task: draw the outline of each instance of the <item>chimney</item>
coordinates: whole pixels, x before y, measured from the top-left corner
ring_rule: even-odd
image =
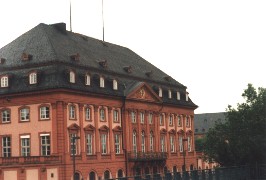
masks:
[[[57,23],[55,24],[50,25],[54,27],[57,29],[57,30],[65,34],[66,34],[66,24],[64,23]]]

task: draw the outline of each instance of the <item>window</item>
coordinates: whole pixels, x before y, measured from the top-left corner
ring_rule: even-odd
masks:
[[[70,146],[70,151],[72,156],[73,154],[77,155],[78,151],[77,150],[77,138],[74,137],[77,137],[77,134],[70,134],[70,143],[71,141]]]
[[[190,93],[186,92],[186,101],[190,100],[189,99],[189,94]]]
[[[100,121],[105,121],[105,110],[106,109],[102,108],[100,110]]]
[[[102,77],[100,77],[100,87],[103,88],[104,88],[105,84],[104,82],[104,78]]]
[[[75,105],[70,105],[69,108],[69,119],[76,119],[76,109]]]
[[[85,110],[85,120],[91,120],[91,111],[90,107],[86,107]]]
[[[136,123],[136,114],[133,110],[131,113],[131,117],[132,123]]]
[[[160,114],[159,117],[160,126],[163,126],[164,124],[164,118],[163,114]]]
[[[118,89],[118,85],[117,80],[113,80],[113,89],[116,90]]]
[[[50,117],[50,108],[47,106],[42,106],[44,107],[40,107],[40,118],[41,120],[45,119],[49,119]]]
[[[29,121],[30,112],[29,108],[24,108],[20,109],[20,121]]]
[[[181,136],[179,136],[179,151],[182,152],[183,152],[183,137]]]
[[[175,93],[177,94],[177,100],[180,100],[180,92]]]
[[[4,76],[2,77],[1,78],[1,87],[8,87],[8,76]]]
[[[87,74],[85,76],[85,85],[89,86],[91,82],[90,81],[90,76],[91,75]]]
[[[173,117],[170,113],[169,118],[169,126],[173,126]]]
[[[190,125],[190,120],[189,116],[186,116],[186,126],[189,127]]]
[[[181,118],[182,117],[178,116],[178,126],[182,126],[182,123]]]
[[[136,139],[137,141],[136,132],[137,131],[133,131],[133,140],[132,138],[133,146],[133,152],[136,153],[137,153],[137,144]]]
[[[25,136],[20,136],[21,144],[21,156],[30,156],[30,136],[28,135],[23,135]]]
[[[105,134],[101,134],[101,153],[103,154],[107,154],[107,135]]]
[[[153,114],[151,113],[149,113],[149,124],[152,124],[153,122]]]
[[[174,140],[174,136],[172,135],[170,135],[170,148],[171,152],[175,152],[175,147]]]
[[[40,135],[41,141],[41,155],[44,156],[49,156],[51,154],[51,150],[50,135],[48,134],[42,134]]]
[[[29,74],[29,84],[36,84],[37,82],[37,73],[35,72],[33,72]]]
[[[140,112],[140,123],[144,124],[144,113],[142,112]]]
[[[172,94],[171,90],[168,90],[168,98],[171,99],[172,98]]]
[[[188,136],[187,140],[187,144],[188,152],[191,152],[192,150],[192,141],[191,143],[192,139],[191,136]]]
[[[1,115],[2,123],[7,123],[11,122],[10,115],[10,110],[6,109],[1,111]]]
[[[159,97],[162,97],[162,88],[159,88]]]
[[[161,152],[166,152],[165,140],[165,136],[163,135],[162,134],[160,138],[161,146]]]
[[[70,83],[75,83],[75,73],[72,71],[70,71],[70,75],[69,73],[70,77],[70,80],[69,78]]]
[[[2,137],[2,157],[11,157],[11,137],[9,136],[6,136]]]
[[[87,155],[92,155],[93,153],[93,135],[91,134],[87,134],[86,137],[86,141],[87,151]]]
[[[142,131],[141,136],[141,152],[145,152],[145,133],[146,132]]]
[[[151,130],[150,135],[150,151],[153,152],[154,148],[154,138],[153,140],[154,136],[153,138],[153,133]]]
[[[116,154],[120,154],[120,148],[121,150],[120,145],[120,135],[119,134],[115,134],[115,152]]]
[[[113,113],[113,121],[115,122],[119,122],[119,111],[118,110],[114,110]]]

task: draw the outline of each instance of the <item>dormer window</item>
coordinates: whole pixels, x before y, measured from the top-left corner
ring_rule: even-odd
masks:
[[[159,87],[159,97],[162,97],[162,88]]]
[[[131,73],[132,71],[132,67],[130,66],[126,66],[123,68],[127,73]]]
[[[171,90],[168,90],[168,98],[171,99],[172,98],[172,94]]]
[[[5,63],[5,59],[4,58],[0,58],[0,64],[4,64]]]
[[[91,82],[89,81],[91,81],[90,77],[91,78],[89,74],[86,74],[85,77],[85,85],[89,86]]]
[[[70,83],[75,83],[75,73],[72,71],[71,70],[69,74],[70,80],[69,78]]]
[[[180,100],[180,92],[177,91],[176,95],[177,93],[177,100]]]
[[[27,61],[32,59],[32,55],[27,53],[23,53],[21,57],[23,61]]]
[[[100,80],[100,87],[103,88],[104,88],[105,84],[104,79],[101,75]]]
[[[117,80],[114,79],[113,82],[113,89],[116,90],[118,89],[118,85]]]
[[[75,54],[74,54],[70,56],[71,60],[74,61],[79,61],[80,57],[79,53]]]
[[[29,74],[29,84],[36,84],[37,82],[37,73],[35,72],[33,72]]]
[[[2,76],[1,79],[1,87],[8,87],[8,76],[6,75],[4,76]]]
[[[186,101],[190,100],[189,99],[189,95],[188,97],[189,93],[187,91],[186,93]]]

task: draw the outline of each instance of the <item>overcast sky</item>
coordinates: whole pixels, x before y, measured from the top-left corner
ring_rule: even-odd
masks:
[[[228,104],[235,107],[237,103],[243,101],[241,95],[248,83],[252,83],[255,87],[266,87],[266,0],[219,0],[185,0],[181,1],[175,0],[104,0],[105,41],[127,47],[141,56],[187,87],[190,97],[199,107],[194,113],[224,112]],[[65,22],[69,31],[69,0],[0,0],[0,47],[4,46],[25,32],[31,29],[40,23],[51,24],[61,22]],[[102,0],[72,0],[72,31],[102,40]]]

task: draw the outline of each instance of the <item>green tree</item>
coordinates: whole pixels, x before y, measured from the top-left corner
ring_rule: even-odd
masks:
[[[257,92],[256,89],[249,83],[247,88],[242,95],[246,102],[237,104],[237,109],[232,108],[230,105],[228,106],[226,120],[224,124],[218,123],[207,133],[203,151],[207,160],[218,162],[222,166],[226,166],[239,165],[261,163],[266,163],[266,88],[258,88]]]

